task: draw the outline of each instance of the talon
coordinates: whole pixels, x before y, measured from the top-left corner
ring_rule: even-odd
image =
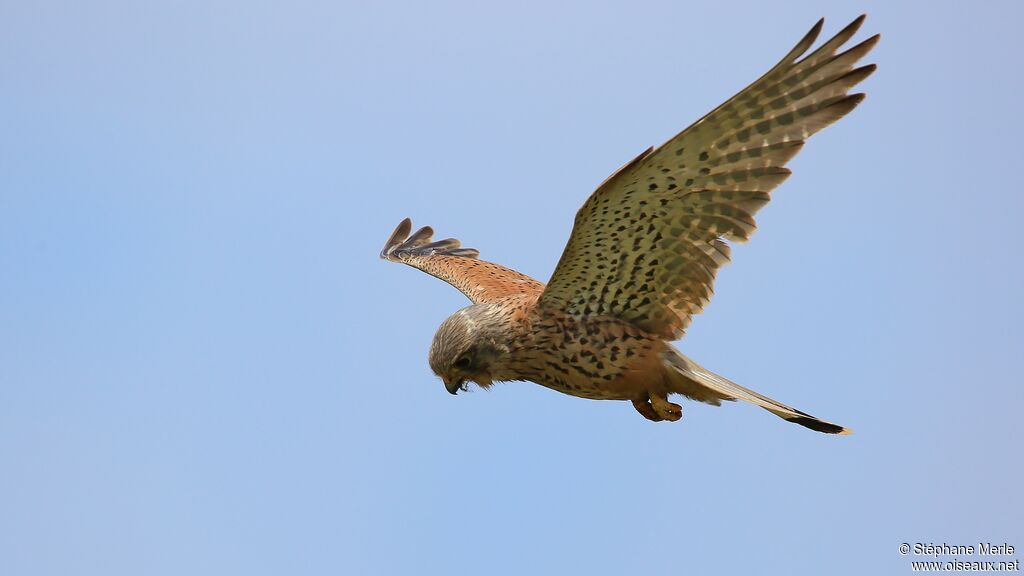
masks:
[[[658,416],[665,420],[672,421],[678,421],[682,416],[682,409],[680,405],[668,401],[666,394],[651,394],[650,399],[652,409],[656,412]]]
[[[659,422],[664,420],[653,408],[647,399],[641,400],[633,400],[632,403],[635,409],[643,416],[649,420],[656,422]]]

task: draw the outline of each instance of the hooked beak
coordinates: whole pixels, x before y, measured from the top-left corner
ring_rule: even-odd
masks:
[[[450,380],[445,378],[443,379],[445,386],[446,390],[451,394],[456,395],[460,389],[464,389],[465,380]]]

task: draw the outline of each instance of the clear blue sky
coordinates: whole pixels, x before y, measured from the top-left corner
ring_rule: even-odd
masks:
[[[1022,240],[1020,4],[1009,2],[619,2],[615,3],[63,2],[4,2],[0,11],[0,572],[6,575],[437,574],[903,574],[910,570],[899,543],[1005,541],[1024,549],[1021,495]],[[860,38],[882,32],[868,98],[852,115],[815,137],[791,166],[795,173],[759,216],[760,230],[719,277],[716,298],[679,345],[686,354],[745,385],[857,431],[851,438],[819,435],[745,404],[715,408],[687,402],[678,424],[650,424],[625,403],[578,400],[521,382],[452,398],[428,369],[425,352],[438,323],[467,302],[458,291],[415,270],[379,261],[376,254],[395,224],[406,215],[481,250],[483,255],[546,281],[567,238],[576,208],[611,171],[651,144],[658,144],[766,71],[823,15],[828,36],[865,10],[870,15]]]

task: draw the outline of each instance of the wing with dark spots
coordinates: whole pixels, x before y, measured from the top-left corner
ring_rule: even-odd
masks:
[[[410,235],[412,228],[411,220],[407,218],[398,225],[380,253],[381,258],[410,265],[443,280],[456,287],[475,303],[492,302],[506,297],[525,293],[538,294],[543,290],[543,284],[523,274],[499,265],[478,259],[479,252],[471,248],[463,248],[457,239],[432,240],[433,230],[429,227],[423,227]]]
[[[864,20],[863,15],[807,56],[824,23],[820,20],[795,48],[764,76],[658,148],[640,155],[599,186],[578,212],[569,242],[539,302],[575,314],[616,316],[665,338],[681,338],[692,317],[709,302],[717,270],[731,259],[728,241],[745,242],[756,228],[753,215],[770,200],[770,192],[791,174],[784,165],[802,149],[805,139],[850,112],[865,96],[847,92],[873,72],[875,65],[855,67],[880,39],[876,35],[841,53],[840,49],[856,32]]]

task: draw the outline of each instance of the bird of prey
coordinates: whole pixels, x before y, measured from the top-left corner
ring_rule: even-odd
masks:
[[[381,251],[381,258],[410,265],[454,285],[473,302],[441,323],[429,349],[429,366],[453,395],[473,381],[485,389],[497,381],[530,381],[569,395],[586,398],[630,401],[640,414],[653,421],[677,421],[682,407],[668,400],[672,393],[717,406],[722,401],[745,400],[789,421],[823,433],[844,434],[850,430],[815,417],[743,387],[699,365],[671,345],[709,301],[717,270],[730,261],[730,242],[744,242],[755,230],[754,214],[771,199],[770,192],[791,174],[784,165],[800,151],[808,137],[852,111],[865,95],[847,93],[876,69],[874,64],[855,66],[879,41],[878,34],[844,51],[839,51],[863,24],[863,15],[808,55],[824,23],[821,19],[780,62],[759,79],[659,147],[646,150],[606,179],[578,211],[568,243],[547,285],[504,266],[478,259],[478,250],[462,247],[456,238],[434,241],[430,226],[413,233],[410,219],[402,220]]]

